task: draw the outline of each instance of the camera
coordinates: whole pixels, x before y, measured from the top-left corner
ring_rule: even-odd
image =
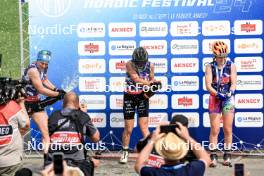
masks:
[[[0,104],[5,104],[9,102],[11,100],[15,100],[21,97],[25,97],[27,96],[26,93],[25,88],[28,83],[27,81],[21,80],[13,80],[12,78],[4,77],[0,77]]]
[[[176,124],[171,124],[169,125],[161,125],[160,128],[160,133],[166,133],[166,134],[170,132],[171,132],[177,135],[176,128],[180,127]]]

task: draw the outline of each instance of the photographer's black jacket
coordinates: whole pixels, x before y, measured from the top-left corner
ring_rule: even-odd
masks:
[[[51,143],[51,147],[50,148],[49,153],[57,152],[59,151],[65,154],[64,158],[72,159],[76,160],[80,160],[85,159],[83,149],[82,139],[81,130],[82,130],[84,135],[88,137],[94,135],[97,129],[92,123],[89,115],[79,110],[67,109],[57,111],[53,112],[49,119],[48,124],[49,131]]]

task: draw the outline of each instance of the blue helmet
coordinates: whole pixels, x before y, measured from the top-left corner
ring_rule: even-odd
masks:
[[[40,52],[39,50],[37,57],[37,61],[39,61],[49,63],[49,62],[51,58],[51,52],[47,50],[41,50]]]

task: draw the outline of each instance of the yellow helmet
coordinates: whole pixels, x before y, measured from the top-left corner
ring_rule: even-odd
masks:
[[[217,57],[226,57],[229,51],[228,50],[228,46],[222,41],[215,41],[212,45],[212,51],[216,58]]]

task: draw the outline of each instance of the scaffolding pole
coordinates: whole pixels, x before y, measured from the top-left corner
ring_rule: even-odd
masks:
[[[20,73],[21,77],[23,75],[24,65],[24,48],[23,44],[24,46],[23,41],[23,26],[22,11],[22,6],[21,2],[22,4],[21,0],[18,0],[19,8],[19,18],[20,34],[20,58],[21,56],[20,61]]]

